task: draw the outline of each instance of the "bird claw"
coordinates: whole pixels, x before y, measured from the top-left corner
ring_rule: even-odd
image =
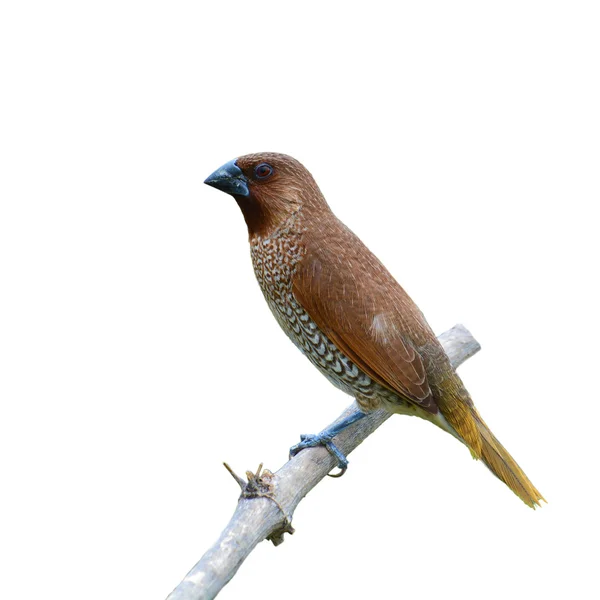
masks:
[[[341,477],[346,471],[348,467],[348,460],[332,441],[332,437],[326,434],[300,434],[301,442],[290,448],[289,455],[290,459],[304,449],[319,446],[323,446],[336,458],[338,462],[337,466],[340,470],[340,472],[329,476],[334,477]]]

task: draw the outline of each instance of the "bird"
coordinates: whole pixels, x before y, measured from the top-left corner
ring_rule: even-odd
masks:
[[[229,161],[212,173],[203,183],[233,196],[247,224],[253,269],[267,304],[283,331],[317,369],[336,387],[354,397],[358,409],[343,421],[317,434],[301,435],[301,442],[290,449],[291,456],[309,447],[324,445],[336,458],[341,475],[346,471],[348,460],[334,443],[335,435],[373,410],[381,407],[392,413],[416,416],[427,420],[458,439],[527,505],[534,508],[544,499],[519,466],[482,419],[467,390],[421,311],[381,262],[352,231],[335,216],[311,174],[298,160],[281,153],[266,152],[245,155]]]

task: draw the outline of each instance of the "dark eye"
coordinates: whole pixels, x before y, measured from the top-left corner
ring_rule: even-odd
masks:
[[[255,167],[255,174],[257,179],[265,180],[273,174],[273,168],[266,163],[261,163]]]

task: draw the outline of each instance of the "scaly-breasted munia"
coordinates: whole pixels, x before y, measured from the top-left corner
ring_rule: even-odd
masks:
[[[418,416],[432,422],[464,443],[475,458],[480,459],[528,505],[535,508],[542,497],[517,464],[484,423],[462,382],[420,310],[383,265],[356,236],[334,215],[310,173],[296,160],[283,154],[264,153],[244,156],[228,162],[206,179],[205,183],[233,196],[241,209],[248,227],[253,267],[265,299],[281,327],[299,349],[333,384],[355,398],[360,410],[331,432],[327,430],[316,436],[303,436],[303,441],[292,449],[294,453],[306,447],[323,444],[337,457],[340,468],[345,471],[348,462],[331,441],[334,435],[375,407],[382,406],[391,412]]]

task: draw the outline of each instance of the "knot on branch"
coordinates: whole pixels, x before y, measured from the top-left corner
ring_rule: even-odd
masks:
[[[283,521],[267,538],[276,546],[284,542],[284,533],[293,534],[295,531],[291,524],[291,520],[275,497],[275,476],[270,470],[266,469],[262,471],[263,464],[261,463],[256,472],[246,471],[247,481],[237,475],[226,462],[224,466],[236,481],[240,487],[241,493],[239,500],[244,499],[267,498],[276,504],[283,516]]]

